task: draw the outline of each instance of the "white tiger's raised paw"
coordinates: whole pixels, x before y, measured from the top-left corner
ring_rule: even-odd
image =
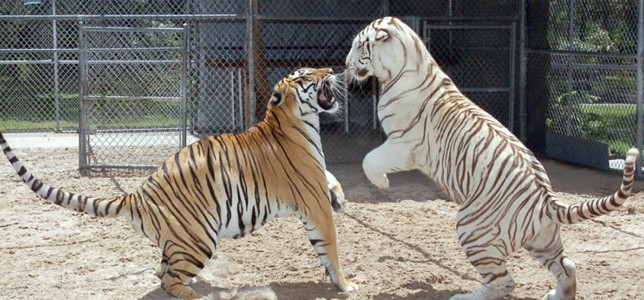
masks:
[[[367,176],[371,183],[380,189],[388,189],[389,187],[389,182],[387,174],[378,174],[380,175],[379,177],[377,173],[375,176],[371,176],[367,175]]]
[[[388,169],[387,167],[382,165],[383,159],[378,150],[382,148],[382,146],[367,154],[363,160],[362,165],[363,170],[365,174],[371,183],[380,189],[389,189],[389,181],[386,173]]]

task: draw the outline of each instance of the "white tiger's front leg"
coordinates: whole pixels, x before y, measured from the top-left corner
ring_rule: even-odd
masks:
[[[410,163],[409,154],[410,156],[410,150],[407,145],[401,144],[393,144],[388,141],[368,153],[363,160],[362,166],[365,174],[372,184],[381,189],[389,189],[389,181],[387,175],[389,173],[411,170],[413,168]]]

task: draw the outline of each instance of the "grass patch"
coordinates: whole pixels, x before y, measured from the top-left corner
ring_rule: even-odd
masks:
[[[143,117],[136,118],[120,119],[116,121],[112,120],[107,121],[96,127],[98,129],[127,129],[150,128],[175,128],[180,127],[180,118],[169,118],[165,116],[141,116]],[[56,121],[35,121],[13,120],[0,120],[0,131],[38,131],[47,130],[56,131]],[[79,122],[64,121],[60,121],[60,128],[64,129],[79,129]]]
[[[33,122],[35,121],[13,120],[0,120],[0,130],[3,131],[38,131],[47,130],[56,131],[56,121],[41,121]],[[67,129],[74,128],[78,128],[78,122],[64,121],[60,121],[60,128]]]
[[[608,145],[610,152],[622,156],[634,145],[636,138],[636,113],[637,109],[635,104],[582,104],[578,106],[581,116],[581,130],[584,134],[584,138],[604,143]]]

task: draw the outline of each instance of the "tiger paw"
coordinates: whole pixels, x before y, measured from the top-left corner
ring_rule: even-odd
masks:
[[[336,287],[342,292],[349,292],[358,290],[358,285],[345,279],[342,283],[336,284]]]
[[[389,182],[387,174],[381,173],[383,174],[376,174],[372,176],[371,176],[367,174],[367,176],[371,183],[380,189],[388,189],[389,187]]]
[[[563,298],[557,296],[556,290],[552,289],[554,290],[551,290],[547,293],[546,293],[542,299],[545,300],[558,300]]]

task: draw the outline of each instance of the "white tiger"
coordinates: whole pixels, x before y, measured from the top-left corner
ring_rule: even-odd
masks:
[[[379,188],[388,189],[387,173],[418,169],[441,185],[449,196],[461,205],[456,219],[458,238],[469,260],[483,278],[483,285],[473,293],[455,295],[450,299],[497,299],[508,295],[516,286],[506,267],[506,258],[522,246],[526,249],[556,276],[558,283],[556,289],[546,293],[546,299],[574,299],[576,292],[575,264],[564,255],[560,234],[560,224],[570,224],[604,214],[619,207],[630,194],[634,176],[634,167],[639,151],[634,148],[628,151],[621,188],[612,195],[572,205],[560,201],[552,190],[547,174],[539,161],[509,130],[462,94],[451,80],[439,67],[415,32],[397,18],[385,17],[374,21],[356,36],[346,60],[348,79],[360,81],[375,75],[381,86],[378,116],[387,138],[383,144],[366,155],[363,161],[363,170],[370,181]]]

